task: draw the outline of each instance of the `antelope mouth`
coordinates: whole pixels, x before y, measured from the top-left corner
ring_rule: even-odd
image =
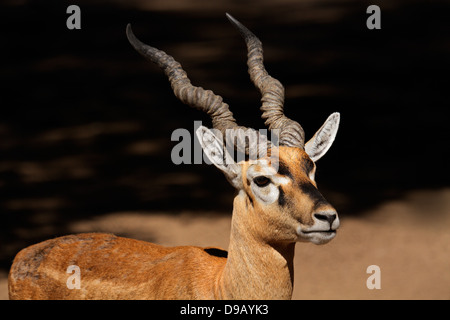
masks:
[[[299,236],[299,241],[311,242],[315,244],[323,244],[327,243],[333,239],[336,235],[336,229],[320,230],[301,230],[301,228],[298,228],[297,232],[298,238]]]
[[[336,233],[336,230],[328,229],[330,230],[317,230],[305,231],[301,231],[301,233],[306,234],[320,233],[327,234]]]

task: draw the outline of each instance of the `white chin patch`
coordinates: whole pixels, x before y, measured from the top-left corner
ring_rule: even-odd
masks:
[[[298,227],[296,231],[296,232],[298,236],[298,241],[303,242],[311,242],[318,245],[327,243],[333,239],[336,235],[336,231],[331,231],[323,232],[325,231],[310,232],[306,232],[301,229],[301,227]]]

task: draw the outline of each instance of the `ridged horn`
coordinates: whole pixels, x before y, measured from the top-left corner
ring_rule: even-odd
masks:
[[[254,129],[238,126],[229,107],[220,96],[216,95],[210,90],[206,90],[200,87],[193,86],[186,73],[181,66],[174,58],[163,51],[142,43],[133,33],[130,24],[128,24],[126,30],[127,37],[132,46],[144,57],[157,65],[164,71],[170,82],[176,97],[184,103],[206,113],[211,116],[213,128],[217,129],[221,132],[225,142],[230,140],[238,150],[248,155],[256,150],[262,150],[262,148],[258,148],[258,144],[263,143],[267,146],[267,140],[262,137]],[[249,135],[255,137],[256,133],[256,139],[249,139]]]
[[[280,129],[279,144],[286,146],[304,148],[305,137],[303,129],[300,124],[286,117],[283,110],[284,102],[284,87],[278,80],[270,76],[266,70],[263,63],[263,51],[261,42],[252,32],[233,17],[227,13],[226,15],[229,20],[238,30],[243,37],[246,43],[248,51],[248,58],[247,63],[251,80],[258,89],[262,95],[261,99],[262,105],[260,109],[263,112],[262,117],[265,121],[265,125],[268,126],[269,130]]]
[[[211,90],[206,90],[200,87],[193,86],[186,73],[178,62],[171,56],[160,50],[143,43],[132,33],[131,24],[127,24],[126,32],[128,39],[131,44],[142,56],[156,64],[164,71],[170,82],[176,97],[186,104],[197,109],[205,112],[211,116],[214,128],[218,129],[224,134],[226,129],[230,129],[238,127],[232,113],[229,109],[228,104],[224,103],[222,97],[214,94]]]

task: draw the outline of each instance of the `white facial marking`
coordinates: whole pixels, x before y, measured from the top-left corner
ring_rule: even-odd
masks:
[[[273,182],[277,185],[286,185],[292,181],[289,178],[281,176],[273,176],[272,178]]]
[[[248,168],[247,173],[247,178],[251,185],[252,192],[258,200],[265,204],[271,204],[278,200],[279,195],[279,191],[278,186],[283,185],[290,183],[290,178],[284,177],[277,175],[277,171],[271,166],[267,160],[258,160]],[[257,177],[261,177],[259,176],[263,176],[271,180],[266,186],[258,186],[253,180]]]
[[[259,187],[253,184],[252,185],[252,190],[254,194],[259,200],[265,204],[271,204],[278,200],[279,195],[279,191],[277,187],[276,187],[271,183],[265,187]]]

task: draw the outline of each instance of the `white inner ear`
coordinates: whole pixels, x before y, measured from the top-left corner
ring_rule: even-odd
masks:
[[[339,127],[340,115],[337,111],[336,113],[331,114],[322,126],[309,141],[305,144],[305,151],[311,159],[311,160],[315,162],[319,160],[329,149],[334,141]]]
[[[197,131],[197,135],[204,151],[210,161],[217,166],[221,168],[225,165],[223,156],[224,154],[223,145],[212,131],[204,127],[200,127]]]
[[[196,135],[205,154],[212,163],[224,173],[230,183],[236,188],[242,188],[243,186],[241,177],[241,173],[240,166],[233,160],[231,156],[226,149],[223,144],[222,136],[220,131],[214,129],[210,130],[204,126],[200,126],[196,131]],[[213,132],[213,130],[218,132],[219,138]]]

